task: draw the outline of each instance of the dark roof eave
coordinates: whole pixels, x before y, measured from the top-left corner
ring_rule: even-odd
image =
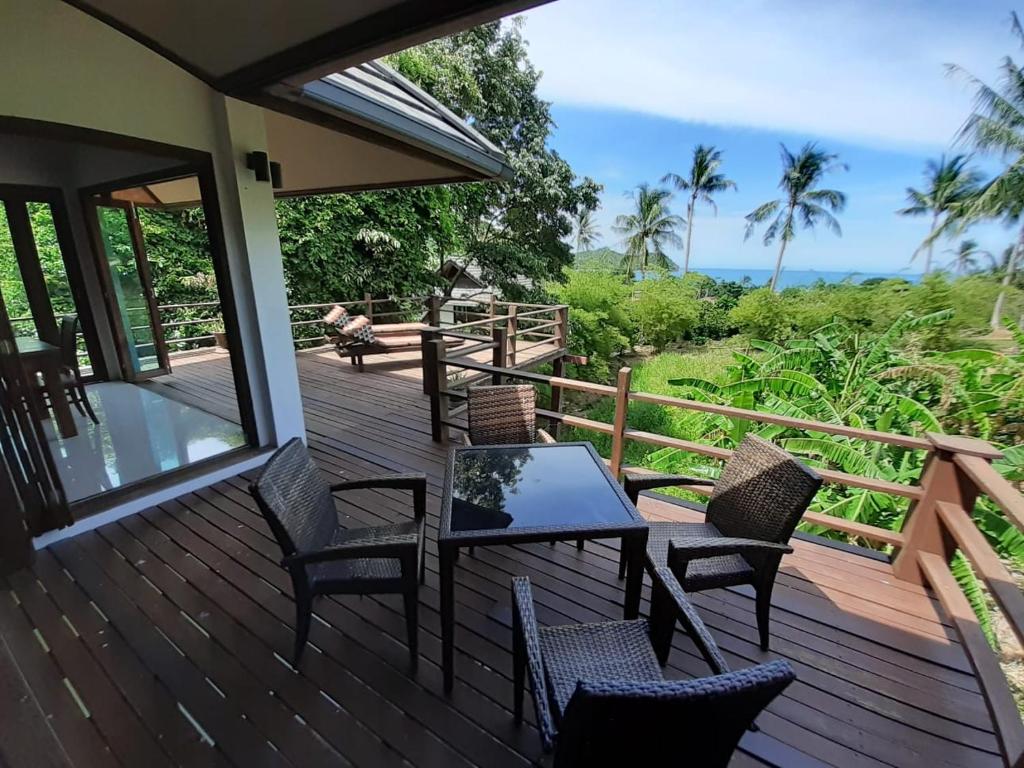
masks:
[[[410,116],[324,80],[316,80],[297,90],[283,85],[269,89],[274,96],[342,118],[425,150],[468,169],[475,175],[494,180],[508,180],[514,177],[512,170],[507,164],[503,154],[482,146],[476,148],[461,140],[446,135]]]

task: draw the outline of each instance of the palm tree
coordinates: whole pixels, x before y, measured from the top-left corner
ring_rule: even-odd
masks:
[[[708,204],[717,216],[717,207],[712,196],[717,193],[736,188],[736,183],[719,172],[722,162],[722,152],[711,146],[697,145],[694,150],[689,177],[685,178],[675,173],[668,173],[660,180],[664,183],[672,183],[677,190],[690,192],[686,220],[687,226],[683,274],[688,274],[690,257],[695,206],[698,201]]]
[[[962,77],[976,89],[974,109],[961,129],[958,138],[981,151],[1000,154],[1008,166],[959,211],[965,223],[982,218],[1002,218],[1009,224],[1020,225],[1017,244],[1008,258],[1001,289],[994,306],[990,324],[994,331],[999,327],[1007,287],[1012,283],[1015,270],[1024,253],[1024,146],[1024,68],[1017,65],[1011,56],[1006,56],[1000,66],[1000,79],[996,86],[990,86],[958,65],[947,64],[947,73]],[[1011,31],[1024,50],[1024,29],[1014,11],[1011,15]]]
[[[650,187],[647,183],[642,183],[631,193],[626,193],[633,199],[634,209],[633,213],[617,215],[613,230],[623,236],[626,249],[623,266],[632,276],[638,269],[644,275],[652,265],[659,270],[671,270],[671,262],[664,249],[668,245],[682,248],[682,241],[676,230],[685,223],[683,219],[669,211],[668,204],[673,196],[668,190]]]
[[[594,211],[586,209],[579,212],[575,218],[574,224],[576,233],[576,253],[589,250],[594,246],[600,237],[598,227],[594,217]]]
[[[795,238],[797,222],[805,229],[813,229],[821,222],[841,237],[841,228],[833,213],[842,212],[846,202],[845,194],[836,190],[816,188],[826,173],[836,170],[846,170],[848,166],[838,161],[838,156],[819,149],[815,143],[806,143],[797,155],[793,155],[785,146],[781,145],[783,172],[779,185],[785,197],[764,203],[745,217],[747,222],[745,239],[749,239],[757,225],[772,219],[763,236],[763,242],[766,247],[778,238],[780,245],[779,252],[770,286],[775,291],[781,273],[783,258],[788,243]]]
[[[960,242],[956,249],[947,249],[947,253],[953,254],[953,258],[948,265],[950,269],[960,275],[978,270],[979,265],[979,257],[985,256],[993,265],[995,261],[990,252],[978,248],[978,242],[970,238]]]
[[[925,275],[931,271],[935,240],[943,234],[949,233],[963,205],[976,195],[981,177],[978,172],[967,167],[969,158],[961,154],[948,159],[943,154],[938,161],[928,160],[924,174],[925,184],[923,190],[907,187],[908,206],[897,211],[898,215],[915,216],[931,214],[931,226],[928,234],[914,254],[914,259],[922,250],[926,252],[924,270]]]

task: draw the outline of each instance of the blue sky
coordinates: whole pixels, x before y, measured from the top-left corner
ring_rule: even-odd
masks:
[[[900,217],[893,212],[905,204],[905,187],[920,186],[925,160],[962,149],[951,142],[971,106],[971,88],[944,75],[944,63],[954,61],[991,82],[1001,55],[1015,51],[1007,22],[1012,6],[997,2],[834,0],[739,0],[717,3],[656,0],[559,0],[526,13],[525,31],[531,59],[542,72],[541,95],[552,102],[557,126],[551,145],[581,174],[590,175],[605,186],[599,220],[604,245],[620,245],[610,223],[629,206],[624,193],[641,181],[656,183],[666,171],[687,172],[694,144],[713,144],[724,151],[726,173],[737,182],[740,190],[720,195],[718,217],[707,207],[697,212],[692,261],[698,267],[770,268],[776,251],[764,248],[757,238],[743,242],[744,214],[778,194],[779,142],[793,149],[814,140],[849,164],[849,171],[830,176],[828,183],[848,194],[848,207],[840,217],[844,236],[802,232],[787,251],[787,268],[875,272],[919,271],[909,258],[928,229],[925,220]],[[985,225],[968,233],[989,250],[1000,251],[1014,236],[1000,225]],[[977,165],[990,173],[1000,166],[996,158],[978,158]],[[948,260],[953,242],[937,247],[937,259]]]

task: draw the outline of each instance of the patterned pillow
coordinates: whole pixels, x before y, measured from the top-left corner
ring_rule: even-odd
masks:
[[[361,315],[353,317],[347,324],[340,328],[340,332],[344,335],[364,344],[374,344],[376,340],[370,320],[364,316]]]
[[[341,330],[349,321],[349,314],[347,310],[339,305],[335,305],[323,318],[323,322],[328,325],[332,325]]]

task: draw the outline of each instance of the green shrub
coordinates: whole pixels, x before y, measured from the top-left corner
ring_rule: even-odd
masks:
[[[629,307],[638,342],[651,345],[658,351],[663,350],[668,344],[682,339],[695,325],[698,319],[698,301],[694,288],[685,280],[673,277],[641,280],[636,286],[635,296]]]
[[[770,288],[764,287],[753,291],[740,298],[735,308],[730,312],[729,317],[742,333],[750,337],[770,341],[781,341],[791,337],[795,323],[789,303],[781,294],[774,293]]]
[[[548,289],[555,301],[569,306],[569,349],[571,353],[588,356],[588,365],[580,368],[579,375],[594,381],[606,381],[610,374],[612,359],[630,347],[631,325],[628,310],[630,289],[623,277],[608,273],[565,269],[565,282],[548,285]]]

